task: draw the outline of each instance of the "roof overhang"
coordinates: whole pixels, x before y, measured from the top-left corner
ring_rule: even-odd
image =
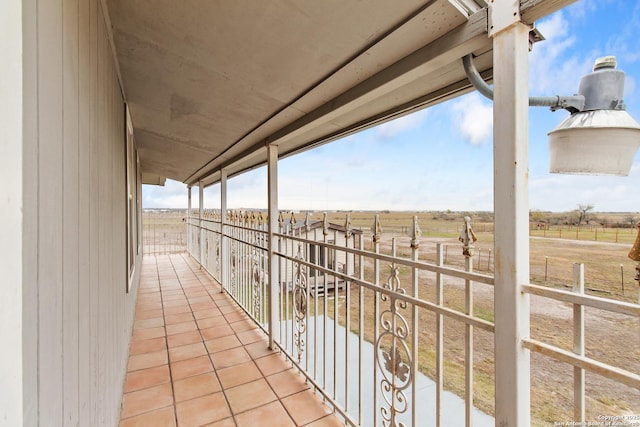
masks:
[[[153,1],[106,0],[119,70],[126,99],[130,109],[142,172],[148,182],[160,183],[167,177],[192,185],[200,182],[206,185],[219,180],[222,169],[230,176],[266,164],[266,144],[277,144],[280,157],[288,156],[473,90],[465,76],[461,58],[472,52],[484,78],[490,79],[492,72],[492,41],[487,35],[488,10],[483,0],[426,0],[347,2],[340,0],[287,2],[283,1],[257,2],[246,0],[206,2],[187,0],[178,4],[169,0]],[[574,0],[521,0],[522,18],[530,22],[569,4]]]

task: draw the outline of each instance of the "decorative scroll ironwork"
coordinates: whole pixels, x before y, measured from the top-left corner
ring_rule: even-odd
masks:
[[[257,231],[253,231],[253,242],[251,260],[252,258],[253,300],[253,314],[255,318],[259,318],[259,314],[262,306],[262,292],[264,281],[264,276],[262,268],[262,258],[260,250],[257,247],[260,239],[260,235]],[[253,228],[256,219],[254,214],[251,215],[252,226]]]
[[[237,260],[236,243],[234,240],[231,245],[231,250],[230,259],[231,267],[230,276],[231,291],[232,295],[236,295],[236,268]]]
[[[393,427],[404,426],[403,422],[398,422],[397,415],[404,413],[408,410],[408,402],[404,391],[413,383],[412,358],[407,342],[409,335],[409,327],[407,321],[399,311],[407,308],[407,303],[383,292],[380,297],[382,302],[389,301],[389,308],[380,313],[380,323],[382,330],[376,341],[377,363],[382,376],[380,383],[382,395],[386,406],[382,406],[380,409],[384,426]],[[392,265],[390,276],[382,287],[393,292],[405,294],[405,290],[400,286],[399,271],[398,266]]]
[[[221,239],[219,235],[215,235],[215,258],[216,274],[218,275],[218,279],[220,280],[219,276],[220,268],[220,243]]]
[[[306,331],[306,320],[307,312],[308,292],[306,270],[306,266],[298,261],[304,261],[301,244],[299,242],[296,258],[295,256],[294,267],[295,271],[293,293],[293,308],[295,327],[294,337],[298,359],[298,363],[300,363],[305,349],[305,343],[304,334]]]

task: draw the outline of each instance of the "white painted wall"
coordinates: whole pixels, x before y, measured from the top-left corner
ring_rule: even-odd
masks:
[[[2,57],[0,64],[0,131],[0,237],[0,270],[2,275],[0,305],[0,336],[2,340],[2,350],[0,354],[0,426],[22,426],[22,309],[22,295],[21,291],[22,275],[22,262],[21,258],[22,244],[21,233],[22,225],[22,46],[20,42],[22,35],[22,27],[21,22],[22,6],[20,1],[2,1],[0,5],[0,26],[2,33],[0,40],[0,50]]]
[[[13,153],[13,162],[23,180],[21,200],[23,229],[12,248],[22,267],[22,277],[15,282],[22,294],[22,308],[16,302],[10,321],[22,321],[22,370],[22,382],[9,389],[19,399],[22,394],[21,422],[8,425],[45,426],[116,426],[118,422],[138,278],[134,278],[132,293],[127,293],[126,226],[126,190],[124,105],[100,0],[10,0],[0,5],[0,15],[5,16],[5,9],[22,5],[23,11],[10,19],[23,25],[14,36],[2,39],[24,48],[21,69],[24,84],[16,100],[7,106],[23,112],[23,133],[12,137],[9,147],[23,156],[22,162]],[[1,179],[2,192],[21,187],[7,179]],[[2,395],[0,408],[7,402]],[[8,116],[1,113],[3,123]]]

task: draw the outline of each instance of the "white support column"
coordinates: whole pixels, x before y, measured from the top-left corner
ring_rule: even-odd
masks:
[[[193,256],[192,239],[191,221],[192,197],[192,187],[188,185],[188,197],[187,220],[187,249],[190,255]]]
[[[23,2],[17,1],[0,2],[0,26],[4,35],[0,38],[0,47],[4,57],[0,65],[0,91],[2,98],[0,105],[0,129],[2,129],[2,141],[0,145],[0,236],[0,259],[2,259],[2,297],[0,301],[0,335],[3,341],[2,362],[0,373],[0,425],[23,425],[23,392],[29,390],[28,383],[22,379],[31,376],[22,374],[32,363],[33,358],[27,353],[23,359],[23,345],[32,339],[27,335],[32,331],[27,326],[29,322],[23,322],[23,295],[28,296],[23,267],[23,249],[25,254],[25,266],[30,269],[37,265],[37,258],[26,258],[28,244],[23,246],[27,230],[23,235],[23,153],[26,137],[23,133],[23,124],[28,111],[24,111],[23,74],[23,19]],[[24,402],[32,405],[34,397],[25,395]],[[34,302],[27,299],[24,307],[32,307]],[[27,173],[31,175],[38,173],[27,166]]]
[[[221,171],[220,186],[220,202],[221,220],[220,255],[220,272],[221,292],[224,292],[225,288],[225,284],[227,279],[226,275],[228,263],[228,258],[226,246],[225,231],[225,226],[227,219],[227,172],[223,170]]]
[[[199,236],[199,260],[201,267],[204,265],[204,234],[203,230],[204,204],[204,187],[201,180],[198,184],[199,192],[199,222],[198,220],[199,228],[198,234]]]
[[[269,308],[269,348],[276,349],[275,342],[279,340],[279,329],[278,325],[279,319],[280,281],[278,275],[278,259],[274,252],[277,242],[275,234],[278,230],[278,180],[277,172],[278,152],[278,147],[274,145],[268,145],[268,212],[269,230],[268,237],[269,243],[268,248],[269,270],[269,290],[268,294]]]
[[[529,283],[528,126],[528,39],[529,27],[517,21],[498,29],[493,35],[494,78],[494,180],[495,244],[495,286],[494,290],[495,336],[496,425],[504,427],[530,426],[530,353],[521,345],[521,339],[529,337],[529,298],[521,289],[521,285]],[[494,3],[494,8],[513,7],[513,0]]]

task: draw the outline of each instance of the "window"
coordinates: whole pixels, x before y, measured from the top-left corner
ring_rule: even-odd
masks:
[[[135,267],[136,258],[140,250],[140,227],[138,214],[139,210],[138,178],[139,174],[139,161],[134,139],[133,134],[133,129],[129,109],[125,103],[125,116],[126,164],[126,178],[127,234],[127,248],[126,252],[127,268],[127,293],[131,290]]]

